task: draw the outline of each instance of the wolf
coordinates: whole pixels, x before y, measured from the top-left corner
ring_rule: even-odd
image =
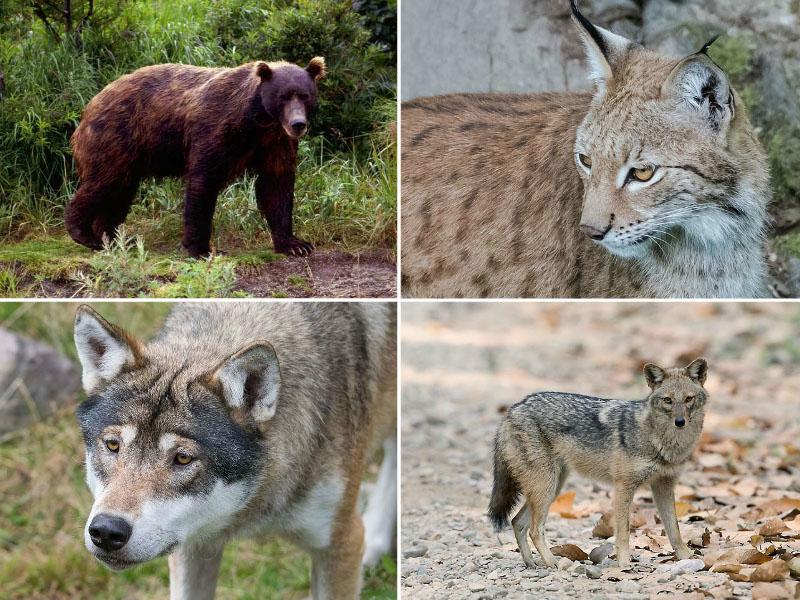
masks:
[[[396,308],[389,303],[182,303],[173,309],[159,333],[149,342],[141,341],[84,305],[77,310],[73,332],[87,398],[76,411],[86,448],[86,482],[95,499],[84,529],[85,546],[101,563],[117,571],[169,554],[171,600],[207,600],[213,598],[225,542],[236,535],[275,534],[288,538],[311,554],[311,591],[314,599],[353,599],[359,595],[362,563],[374,563],[395,545],[396,510]],[[359,491],[366,462],[378,443],[383,442],[383,464],[363,517],[358,513]]]
[[[644,365],[644,374],[651,392],[644,400],[624,401],[557,392],[536,393],[511,407],[500,425],[495,439],[494,460],[494,481],[488,515],[498,532],[507,525],[509,515],[521,495],[524,503],[512,521],[513,530],[525,565],[535,567],[527,539],[528,533],[545,564],[553,567],[557,562],[543,537],[549,507],[559,493],[570,471],[613,485],[613,510],[617,560],[621,567],[630,565],[629,534],[630,509],[634,493],[642,485],[649,485],[664,528],[678,559],[688,558],[693,553],[681,539],[675,509],[674,486],[683,468],[690,459],[701,432],[708,395],[704,387],[707,373],[707,362],[699,357],[685,368],[663,368],[651,363]]]
[[[402,272],[404,296],[423,297],[760,297],[768,295],[764,237],[771,194],[766,156],[747,117],[745,106],[724,72],[707,54],[708,46],[681,59],[663,56],[591,23],[571,1],[572,15],[586,49],[594,91],[538,94],[458,94],[412,100],[402,105]]]

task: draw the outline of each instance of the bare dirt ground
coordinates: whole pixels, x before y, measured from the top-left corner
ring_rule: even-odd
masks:
[[[371,250],[352,255],[333,251],[314,252],[310,257],[288,257],[256,267],[240,267],[237,272],[237,287],[256,297],[268,297],[278,295],[290,297],[325,297],[352,298],[377,297],[384,298],[396,296],[396,266],[388,250]]]
[[[800,306],[783,303],[510,303],[450,304],[404,303],[402,310],[402,589],[405,598],[628,598],[798,598],[800,594],[800,441]],[[495,430],[505,408],[534,391],[559,390],[633,399],[647,395],[640,368],[646,360],[668,365],[685,363],[702,354],[709,362],[709,401],[703,436],[677,491],[681,533],[695,551],[693,559],[678,564],[656,516],[649,488],[637,492],[631,537],[633,568],[621,570],[612,557],[585,561],[585,555],[613,540],[601,518],[611,510],[610,489],[572,476],[552,508],[546,527],[549,545],[568,545],[562,552],[579,560],[560,559],[559,569],[525,569],[510,529],[495,535],[485,515],[491,484],[491,450]]]

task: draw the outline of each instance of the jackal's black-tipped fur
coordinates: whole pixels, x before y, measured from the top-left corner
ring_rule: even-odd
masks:
[[[494,480],[491,498],[488,511],[488,515],[497,533],[508,526],[508,516],[518,501],[521,491],[519,486],[510,472],[506,463],[501,455],[496,436],[494,455]]]

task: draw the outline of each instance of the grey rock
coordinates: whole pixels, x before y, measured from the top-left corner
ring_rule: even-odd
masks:
[[[603,560],[610,556],[614,551],[614,545],[610,543],[606,543],[597,547],[590,551],[589,555],[589,559],[595,564],[599,564],[603,562]]]
[[[692,573],[703,570],[705,566],[703,560],[697,559],[684,559],[679,561],[671,567],[670,571],[676,574],[688,573]]]
[[[599,579],[602,575],[602,570],[600,567],[593,565],[587,565],[585,569],[586,569],[586,576],[591,579]]]
[[[427,547],[423,545],[417,545],[407,549],[403,551],[404,558],[417,558],[422,557],[426,555],[428,551]]]
[[[24,426],[28,423],[45,417],[58,408],[74,401],[81,384],[80,370],[76,364],[48,345],[0,328],[0,436]]]

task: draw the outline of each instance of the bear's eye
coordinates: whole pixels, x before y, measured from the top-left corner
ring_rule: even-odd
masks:
[[[592,158],[584,154],[578,154],[579,161],[580,161],[582,165],[588,169],[591,169],[592,163]]]
[[[634,168],[630,170],[629,175],[631,178],[641,182],[645,182],[650,180],[653,176],[655,172],[655,168],[651,166],[649,166],[642,168]]]

